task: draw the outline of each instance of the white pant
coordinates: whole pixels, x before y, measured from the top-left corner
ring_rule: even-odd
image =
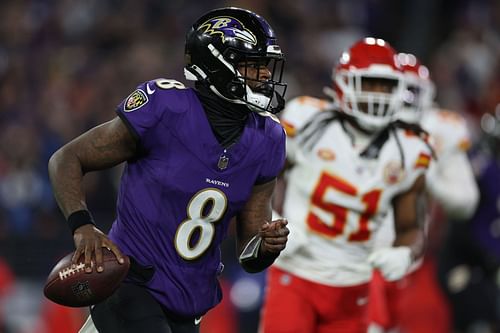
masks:
[[[86,321],[78,333],[98,333],[97,329],[95,328],[94,324],[90,315],[89,315]]]

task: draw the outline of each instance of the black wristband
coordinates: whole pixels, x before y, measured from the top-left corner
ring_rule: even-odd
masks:
[[[240,263],[244,270],[249,273],[256,273],[262,271],[274,263],[275,259],[279,256],[280,253],[261,253],[261,246],[262,244],[260,236],[256,236],[250,240],[245,248],[239,258]]]
[[[67,219],[67,221],[72,232],[73,235],[75,231],[75,230],[82,226],[87,224],[91,224],[95,226],[95,223],[93,218],[90,212],[86,210],[81,210],[71,213],[70,215]]]
[[[250,259],[243,262],[241,262],[241,265],[246,272],[251,273],[255,273],[260,272],[272,265],[279,255],[279,253],[275,254],[272,254],[268,253],[270,254],[264,255],[266,256],[260,255],[256,258]]]

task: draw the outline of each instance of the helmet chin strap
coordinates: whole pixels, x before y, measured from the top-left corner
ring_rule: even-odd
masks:
[[[250,109],[255,112],[261,113],[262,112],[266,112],[270,102],[270,98],[262,94],[253,92],[253,91],[247,84],[246,86],[246,100],[248,104],[247,104],[249,108]]]
[[[238,99],[230,99],[224,96],[217,90],[215,86],[211,85],[209,87],[211,91],[219,97],[227,101],[235,104],[246,105],[251,111],[259,113],[264,113],[268,112],[266,108],[270,102],[270,98],[261,94],[253,92],[250,87],[246,84],[246,100]]]
[[[377,133],[381,131],[386,127],[384,126],[378,126],[367,121],[361,118],[353,118],[356,123],[358,127],[358,129],[366,134],[372,134]]]
[[[226,101],[236,104],[246,104],[245,101],[238,99],[230,99],[222,95],[217,89],[214,85],[209,85],[210,90],[219,97],[225,100]]]
[[[186,67],[184,69],[184,74],[186,79],[192,81],[208,82],[207,80],[207,76],[202,69],[195,65],[190,65],[192,66]],[[226,101],[237,104],[246,104],[243,100],[237,99],[230,99],[222,95],[213,84],[209,84],[209,88],[214,94],[223,99]]]
[[[334,90],[331,88],[327,86],[324,86],[322,92],[329,97],[334,100],[338,99],[338,97]]]

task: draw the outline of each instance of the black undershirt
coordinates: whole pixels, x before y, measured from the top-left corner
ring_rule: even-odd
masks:
[[[241,135],[247,121],[250,110],[244,105],[237,104],[226,101],[218,97],[206,87],[202,85],[196,85],[196,93],[202,104],[213,132],[217,140],[225,149],[237,141]]]

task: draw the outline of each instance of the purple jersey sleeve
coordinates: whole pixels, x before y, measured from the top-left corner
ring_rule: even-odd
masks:
[[[189,102],[185,99],[185,94],[178,94],[179,89],[163,89],[157,86],[157,81],[161,80],[181,84],[173,80],[157,79],[140,84],[136,89],[119,104],[116,110],[117,114],[125,123],[135,137],[139,142],[142,148],[148,151],[157,144],[158,131],[166,130],[170,123],[168,118],[174,113],[184,112],[184,108],[189,107]],[[180,89],[186,89],[182,85]]]
[[[156,127],[163,111],[155,105],[154,94],[152,97],[147,91],[154,87],[154,82],[147,82],[140,85],[128,96],[120,103],[116,110],[118,114],[125,122],[136,138],[142,140],[152,128]]]

